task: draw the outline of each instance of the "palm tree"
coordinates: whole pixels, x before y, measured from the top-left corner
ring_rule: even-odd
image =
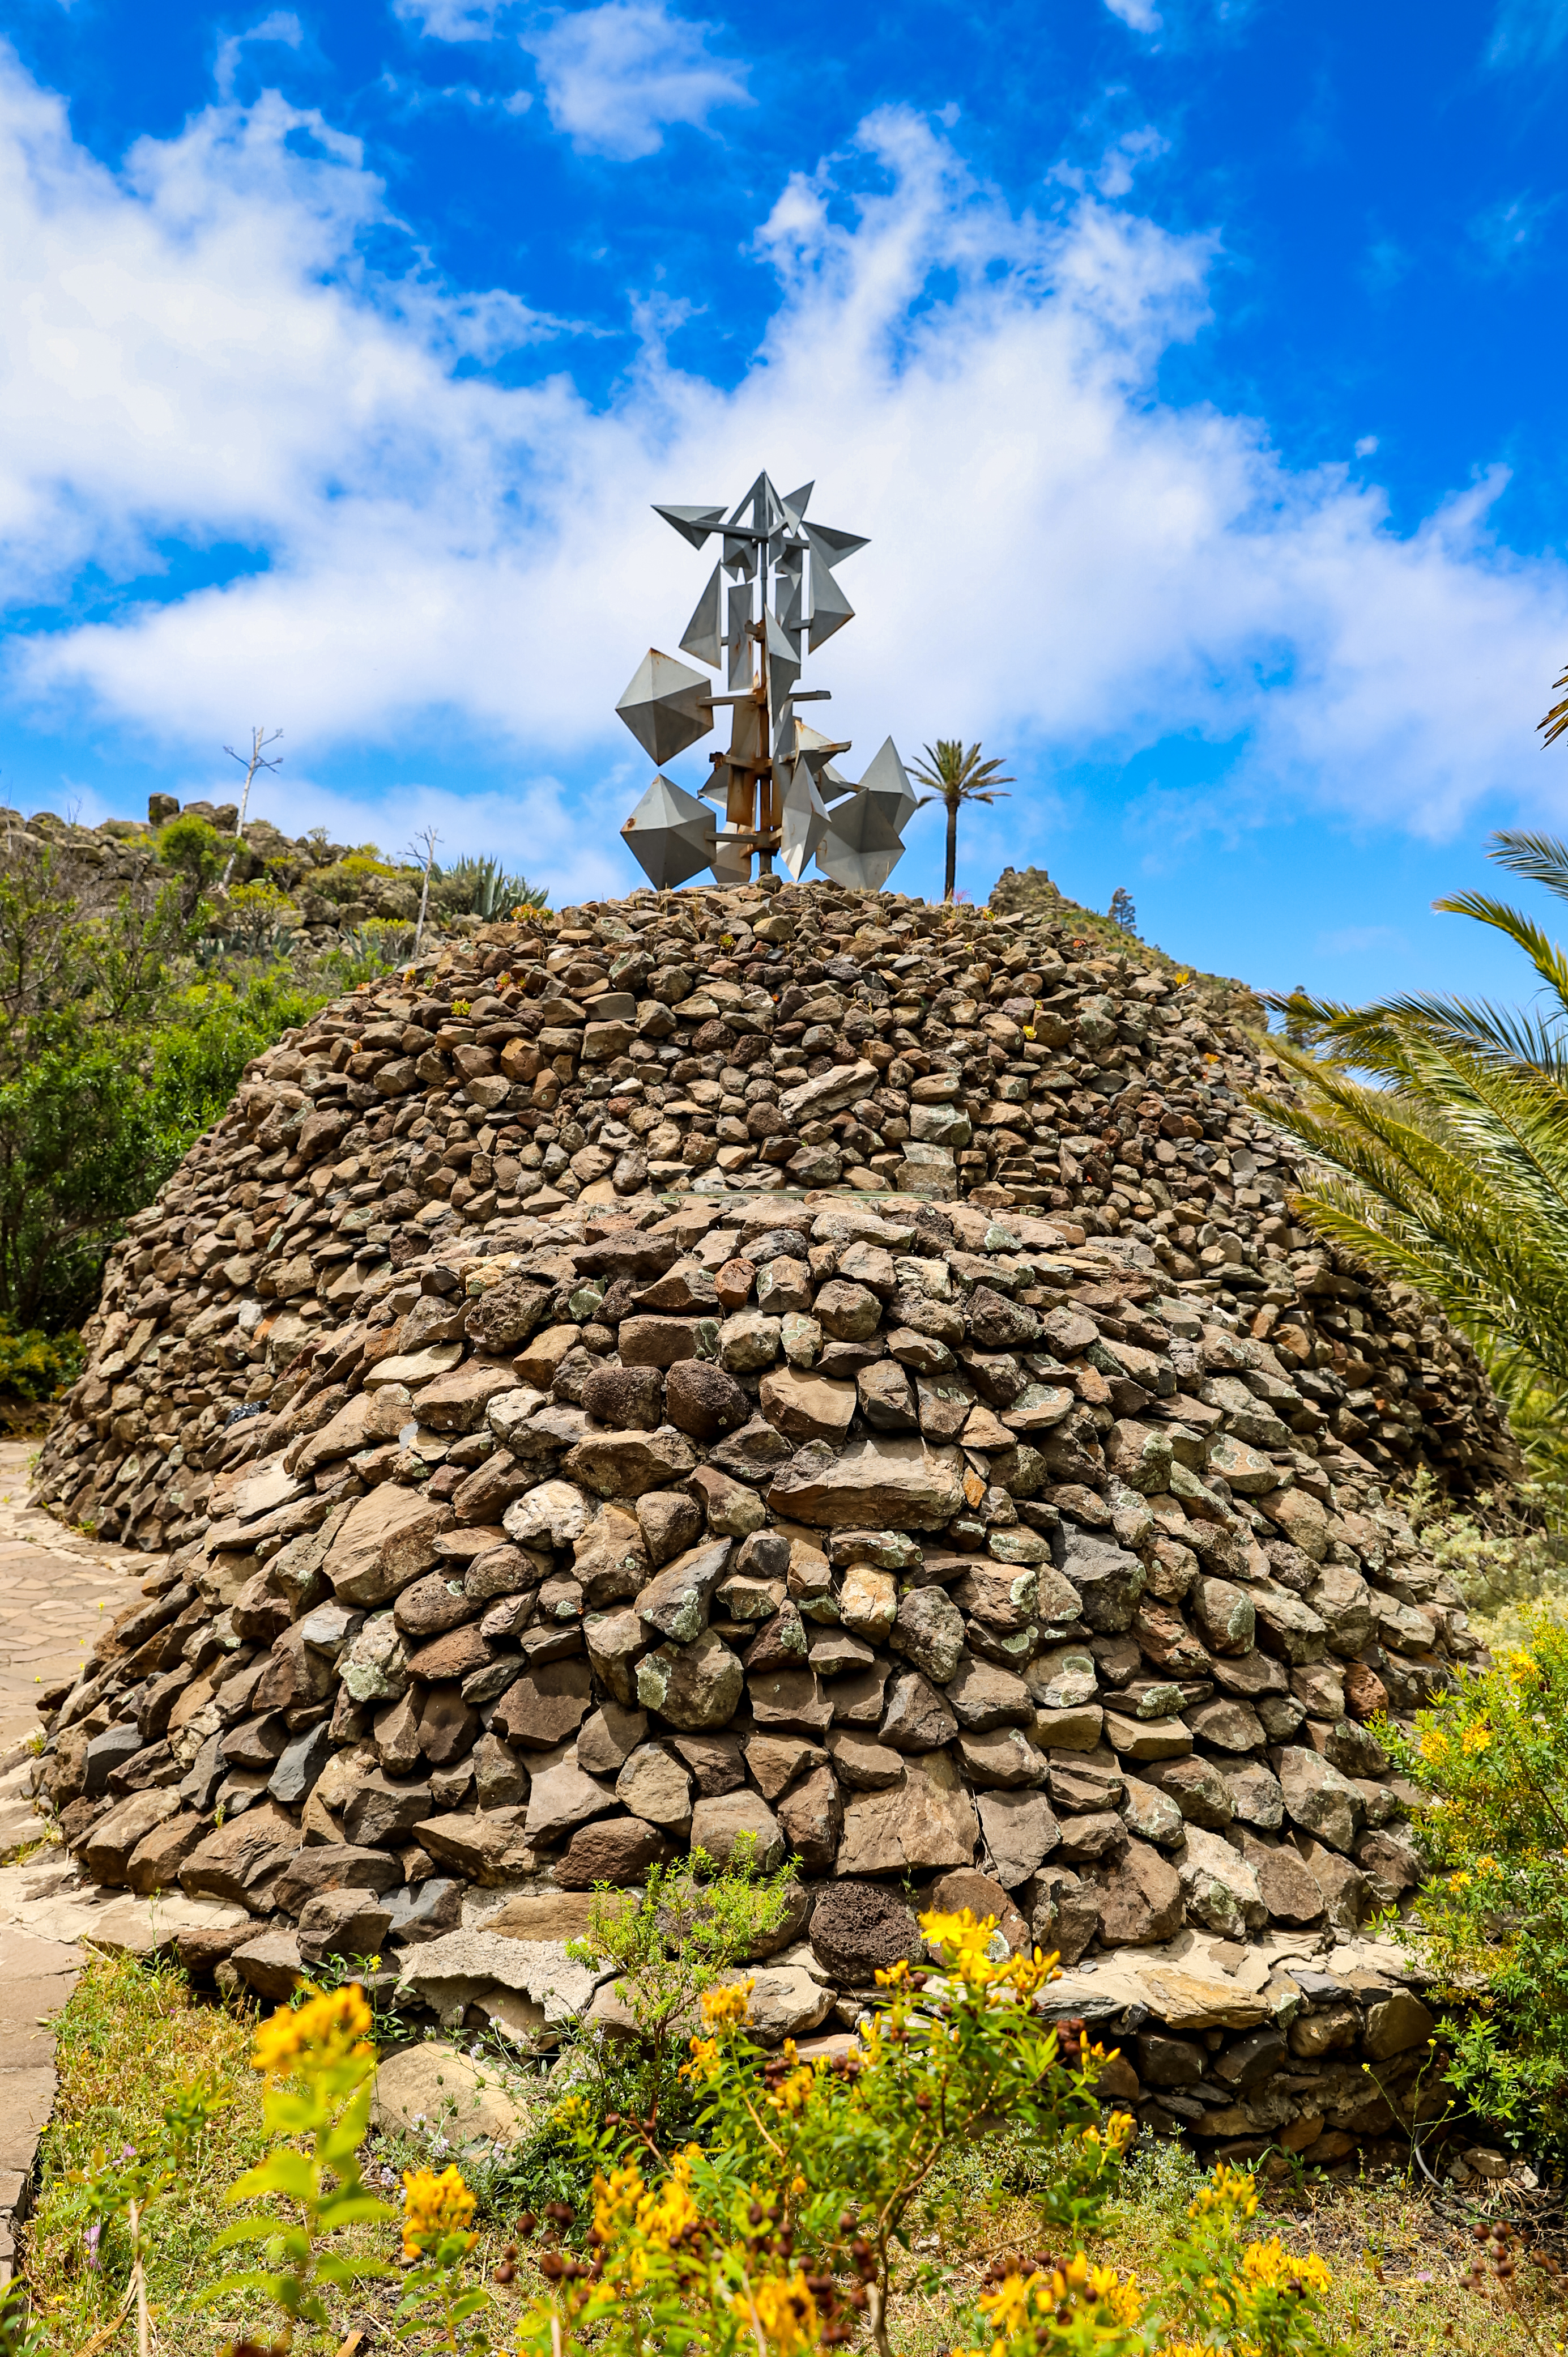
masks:
[[[1298,1200],[1311,1224],[1364,1261],[1432,1297],[1477,1342],[1527,1445],[1543,1457],[1568,1440],[1568,954],[1525,914],[1483,892],[1463,892],[1434,905],[1499,931],[1526,953],[1541,985],[1541,1011],[1508,1010],[1485,1002],[1419,993],[1355,1008],[1295,991],[1269,1002],[1287,1017],[1287,1035],[1270,1043],[1301,1084],[1300,1103],[1258,1100],[1259,1109],[1305,1148],[1317,1172]],[[1502,866],[1568,899],[1568,845],[1552,837],[1509,832],[1494,836],[1490,856]]]
[[[944,901],[951,903],[955,892],[958,815],[961,805],[973,801],[991,804],[998,798],[1010,798],[999,790],[1015,781],[1012,778],[999,778],[1000,759],[982,762],[979,742],[965,749],[961,740],[939,739],[934,750],[929,744],[923,748],[928,767],[914,766],[913,775],[922,783],[936,788],[936,791],[920,799],[920,808],[939,800],[946,804],[947,819]]]

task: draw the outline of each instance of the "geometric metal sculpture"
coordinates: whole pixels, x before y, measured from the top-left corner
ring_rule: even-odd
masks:
[[[672,889],[714,862],[716,822],[713,812],[661,774],[656,776],[623,827],[623,837],[656,889]]]
[[[670,759],[708,732],[713,725],[711,709],[707,705],[708,685],[702,674],[658,651],[650,650],[618,703],[617,711],[656,764]]]
[[[661,764],[711,730],[718,706],[730,708],[730,744],[709,756],[714,775],[702,792],[724,806],[725,824],[667,778],[656,777],[622,834],[650,879],[663,889],[709,866],[725,885],[748,880],[754,851],[767,872],[776,852],[797,881],[811,859],[836,881],[878,890],[903,853],[902,827],[918,803],[890,737],[857,788],[832,765],[850,744],[823,737],[799,716],[798,705],[827,699],[828,690],[799,686],[804,651],[813,652],[854,617],[835,568],[868,543],[861,536],[806,519],[811,484],[781,497],[764,472],[728,515],[721,506],[657,506],[656,511],[694,548],[718,536],[720,554],[680,642],[682,651],[728,676],[722,694],[672,656],[650,650],[616,707],[639,743]]]

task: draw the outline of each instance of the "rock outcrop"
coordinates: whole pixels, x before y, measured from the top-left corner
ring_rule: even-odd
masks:
[[[1415,1708],[1475,1648],[1458,1590],[1424,1561],[1392,1485],[1420,1462],[1458,1485],[1507,1467],[1510,1443],[1471,1353],[1422,1303],[1368,1283],[1289,1222],[1290,1165],[1241,1094],[1273,1081],[1266,1048],[1208,1017],[1201,987],[1080,950],[1069,929],[811,888],[639,895],[532,934],[509,927],[333,1008],[267,1057],[115,1256],[86,1372],[49,1439],[40,1486],[60,1512],[167,1555],[69,1693],[52,1695],[39,1783],[93,1878],[239,1903],[255,1921],[231,1967],[257,1984],[332,1953],[379,1953],[446,2020],[478,2011],[539,2035],[597,1995],[561,1948],[593,1883],[628,1884],[684,1846],[799,1861],[807,1939],[769,1964],[769,2019],[815,2029],[912,1935],[902,1886],[983,1885],[1015,1931],[1060,1953],[1147,2021],[1146,2104],[1233,2147],[1300,2119],[1329,2136],[1386,2128],[1307,2083],[1393,2023],[1397,1980],[1354,1943],[1416,1880],[1406,1806],[1368,1721]],[[1344,2023],[1308,1981],[1331,1953],[1360,1955]],[[1195,2027],[1240,2037],[1217,2061]],[[1168,2009],[1122,1986],[1167,1982]]]

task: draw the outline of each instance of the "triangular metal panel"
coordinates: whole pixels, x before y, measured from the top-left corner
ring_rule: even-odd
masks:
[[[724,641],[721,617],[722,589],[722,566],[716,565],[701,596],[680,643],[682,650],[715,670],[720,667]]]
[[[887,809],[891,823],[900,831],[918,805],[918,799],[890,736],[879,749],[861,780],[861,791],[875,799]]]
[[[653,511],[668,522],[694,547],[701,548],[712,531],[725,522],[725,510],[720,506],[683,506],[655,504]]]
[[[803,526],[814,548],[829,565],[834,566],[870,543],[868,538],[814,522]]]
[[[827,565],[813,547],[811,561],[811,610],[809,633],[809,649],[813,652],[854,616],[854,610]]]
[[[728,685],[731,690],[749,688],[752,683],[753,665],[752,644],[748,632],[751,615],[751,590],[748,583],[731,587],[727,593],[727,629],[725,641],[728,651]]]

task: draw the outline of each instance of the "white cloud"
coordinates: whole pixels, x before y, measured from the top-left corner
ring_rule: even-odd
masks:
[[[1141,33],[1151,34],[1162,30],[1163,19],[1150,0],[1104,0],[1109,11],[1133,30]]]
[[[781,291],[756,362],[732,390],[682,373],[651,342],[613,406],[591,408],[564,372],[510,390],[455,363],[543,329],[515,296],[373,277],[357,257],[365,231],[387,228],[383,194],[355,143],[275,98],[209,109],[172,140],[141,142],[117,178],[73,144],[63,109],[7,59],[0,69],[0,303],[8,324],[7,373],[0,382],[0,590],[18,605],[48,600],[91,564],[113,582],[156,568],[158,543],[240,544],[260,552],[254,574],[87,625],[15,632],[8,677],[14,710],[95,716],[170,749],[216,748],[254,716],[285,726],[303,770],[350,740],[390,770],[402,746],[437,736],[517,758],[519,786],[497,809],[498,847],[564,883],[627,869],[614,833],[647,772],[611,707],[647,643],[676,644],[704,568],[649,511],[651,500],[732,500],[762,463],[788,484],[816,475],[822,515],[875,535],[843,576],[863,614],[816,670],[860,759],[891,729],[907,749],[956,732],[1007,750],[1026,785],[1005,809],[1007,857],[1025,856],[1058,763],[1123,759],[1173,730],[1245,747],[1228,781],[1144,813],[1149,843],[1303,807],[1441,834],[1490,795],[1562,800],[1564,771],[1535,752],[1530,730],[1568,634],[1568,574],[1495,545],[1487,519],[1503,478],[1487,474],[1406,536],[1392,530],[1381,494],[1342,469],[1291,470],[1257,421],[1158,398],[1161,357],[1203,325],[1210,249],[1090,196],[1047,220],[1013,214],[923,122],[891,109],[863,124],[857,151],[786,185],[757,239]],[[398,786],[354,823],[389,842],[431,799]]]
[[[1562,200],[1558,195],[1538,199],[1526,193],[1511,199],[1500,199],[1475,215],[1468,227],[1473,244],[1487,266],[1495,271],[1516,269],[1527,261],[1540,242],[1549,219]]]
[[[245,32],[227,37],[219,43],[214,63],[213,82],[220,97],[231,97],[240,59],[246,46],[277,44],[298,49],[303,46],[304,35],[298,17],[291,11],[274,11]]]
[[[552,124],[581,150],[627,161],[653,153],[661,145],[665,127],[678,124],[705,129],[711,113],[721,107],[751,104],[743,62],[711,54],[706,38],[717,27],[672,16],[660,0],[604,0],[602,5],[563,13],[545,27],[521,35],[521,46],[535,58]]]
[[[1503,70],[1549,65],[1568,40],[1568,0],[1502,0],[1496,13],[1487,62]]]
[[[505,0],[393,0],[393,15],[426,38],[451,43],[493,38]]]

